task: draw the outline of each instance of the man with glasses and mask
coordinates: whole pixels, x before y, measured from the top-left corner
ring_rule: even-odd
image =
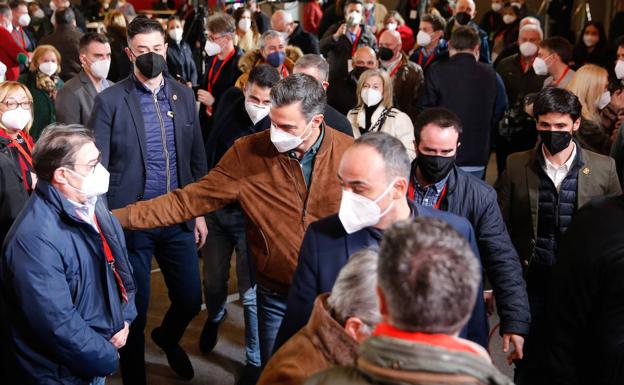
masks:
[[[337,212],[340,204],[341,189],[336,175],[340,158],[353,139],[324,124],[325,93],[320,83],[308,74],[293,74],[279,81],[271,90],[270,129],[259,133],[241,138],[225,153],[219,162],[207,175],[197,182],[147,202],[139,202],[114,212],[127,229],[151,228],[170,225],[212,212],[237,201],[242,208],[246,223],[246,233],[249,256],[255,268],[261,361],[264,366],[270,357],[277,332],[285,311],[288,292],[304,233],[310,223]]]
[[[341,207],[330,216],[312,223],[306,232],[299,255],[299,262],[292,280],[286,315],[280,329],[276,346],[278,347],[305,325],[312,311],[314,300],[319,294],[330,291],[340,270],[347,262],[349,255],[359,250],[379,245],[385,230],[398,221],[420,216],[437,217],[449,223],[471,243],[475,256],[479,256],[473,229],[467,220],[454,215],[415,204],[407,199],[410,162],[407,152],[399,139],[384,133],[370,133],[357,139],[342,157],[337,173],[342,189]],[[468,324],[462,331],[461,335],[484,346],[487,342],[487,325],[483,298],[480,294],[475,299],[475,308]]]
[[[102,164],[111,171],[110,187],[107,196],[110,209],[123,207],[134,202],[154,198],[196,181],[206,174],[206,159],[192,89],[163,74],[167,67],[165,59],[167,47],[164,30],[158,21],[137,17],[128,26],[128,45],[126,52],[134,67],[133,74],[97,95],[88,127],[94,130],[97,143],[102,152]],[[166,282],[171,305],[160,325],[151,332],[152,339],[166,354],[170,367],[181,377],[188,380],[194,377],[194,371],[188,356],[178,344],[187,326],[201,308],[201,293],[197,249],[203,245],[207,231],[203,215],[198,215],[184,223],[147,231],[126,231],[129,254],[137,284],[137,319],[132,323],[127,347],[121,351],[122,378],[126,385],[145,385],[144,334],[149,297],[152,255],[156,258]]]
[[[573,137],[581,122],[581,103],[573,93],[560,88],[550,87],[540,91],[535,100],[533,110],[540,141],[535,149],[510,155],[507,159],[507,168],[497,183],[498,199],[502,214],[513,243],[523,265],[531,314],[531,323],[524,347],[524,358],[516,362],[515,383],[521,385],[529,384],[533,385],[550,384],[548,376],[550,371],[545,367],[548,357],[547,343],[550,336],[547,330],[548,309],[547,302],[552,270],[560,241],[576,211],[593,198],[621,194],[621,189],[613,159],[583,149]]]
[[[92,131],[80,125],[50,125],[42,134],[33,153],[33,165],[38,177],[36,188],[21,215],[14,224],[6,239],[0,265],[0,282],[11,338],[2,344],[10,344],[15,364],[9,375],[17,374],[16,383],[104,384],[104,377],[118,370],[118,350],[126,344],[130,324],[137,314],[134,302],[135,286],[122,229],[100,197],[108,191],[109,173],[100,162],[101,154],[96,147]]]
[[[79,40],[79,51],[82,70],[65,84],[58,93],[55,101],[55,105],[57,122],[69,124],[86,124],[90,117],[95,97],[102,91],[114,83],[106,79],[108,75],[111,62],[111,48],[107,37],[97,33],[87,33]]]
[[[516,348],[509,355],[509,361],[522,358],[523,341],[529,330],[530,315],[525,283],[522,277],[522,269],[516,252],[511,242],[497,202],[497,196],[495,190],[485,182],[459,169],[455,164],[456,153],[460,143],[461,124],[459,118],[449,110],[441,108],[431,108],[422,112],[416,120],[414,125],[415,145],[417,157],[412,164],[408,194],[408,198],[421,205],[449,212],[467,219],[473,226],[486,275],[493,289],[501,322],[500,331],[503,337],[503,351],[508,353],[510,342]],[[492,293],[486,292],[489,307],[488,312],[493,313]]]

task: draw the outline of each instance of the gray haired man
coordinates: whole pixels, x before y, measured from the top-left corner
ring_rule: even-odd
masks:
[[[378,292],[381,312],[384,321],[378,324],[371,338],[362,344],[356,366],[333,368],[317,374],[307,381],[305,385],[316,385],[413,384],[475,384],[512,385],[511,381],[493,366],[487,352],[481,346],[457,336],[459,332],[469,319],[481,281],[480,266],[465,239],[450,226],[438,219],[421,217],[410,221],[397,222],[386,231],[381,246],[378,262]]]
[[[262,365],[266,364],[272,350],[276,334],[285,312],[287,295],[305,230],[310,223],[338,211],[341,193],[340,183],[336,176],[339,162],[343,152],[352,144],[352,139],[325,125],[323,117],[325,101],[325,94],[321,85],[309,75],[295,74],[280,80],[271,90],[270,130],[238,139],[210,172],[197,182],[152,200],[139,202],[115,212],[124,227],[131,229],[153,228],[177,223],[208,213],[235,202],[240,203],[246,220],[246,232],[249,255],[256,269],[259,334]]]

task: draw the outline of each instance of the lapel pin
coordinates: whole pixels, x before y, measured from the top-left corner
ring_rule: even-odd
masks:
[[[174,116],[174,115],[173,111],[167,111],[167,113],[166,113],[169,118],[173,118]]]
[[[177,95],[175,94],[173,94],[173,100],[176,101],[177,99]]]
[[[586,175],[589,175],[590,171],[591,170],[587,167],[585,167],[584,169],[583,167],[582,173]]]

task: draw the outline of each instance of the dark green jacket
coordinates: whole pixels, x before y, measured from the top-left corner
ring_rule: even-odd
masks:
[[[510,236],[526,271],[531,261],[537,237],[539,181],[539,163],[537,159],[537,151],[541,151],[540,145],[534,149],[510,155],[507,160],[507,168],[497,183],[496,187],[500,208]],[[577,141],[577,152],[580,148],[583,165],[578,172],[577,202],[577,210],[594,198],[604,196],[619,195],[621,191],[614,160],[606,156],[582,149]]]
[[[36,141],[45,127],[50,124],[56,122],[56,114],[54,102],[48,95],[46,92],[41,90],[36,87],[36,76],[34,72],[28,72],[20,76],[18,80],[21,83],[27,86],[33,98],[33,123],[29,133],[33,138]],[[57,86],[57,90],[63,87],[64,83],[61,79],[58,79]]]
[[[451,350],[441,347],[384,336],[377,336],[367,339],[361,346],[360,355],[355,366],[334,367],[318,373],[308,379],[303,385],[370,385],[375,384],[382,385],[439,385],[450,384],[473,385],[513,385],[513,382],[504,375],[484,358],[471,353]]]

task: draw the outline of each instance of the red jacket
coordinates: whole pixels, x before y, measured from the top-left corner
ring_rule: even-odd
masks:
[[[307,2],[304,6],[303,27],[304,31],[308,32],[317,36],[323,12],[320,6],[316,0],[312,0]]]
[[[404,25],[397,27],[397,31],[400,34],[402,42],[402,52],[409,53],[413,48],[415,43],[414,34],[411,28],[404,24]],[[383,32],[387,30],[385,27],[377,34],[377,41]]]
[[[6,80],[15,81],[18,79],[20,72],[19,64],[21,62],[25,63],[29,53],[26,51],[17,44],[9,31],[5,27],[0,27],[0,45],[0,62],[4,63],[7,67]],[[20,54],[26,55],[21,57]]]

